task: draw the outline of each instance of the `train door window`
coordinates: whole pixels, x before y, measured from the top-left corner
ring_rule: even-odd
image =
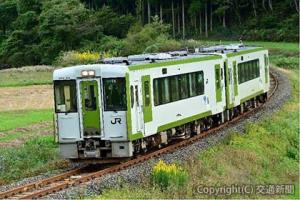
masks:
[[[105,99],[104,106],[105,111],[122,111],[126,110],[126,94],[125,79],[123,78],[105,78],[107,79],[103,79],[104,91],[104,95]]]
[[[65,112],[63,113],[72,112],[77,112],[77,103],[76,86],[76,82],[74,81],[56,81],[54,82],[55,100],[55,108],[56,112]]]
[[[197,95],[196,84],[196,73],[190,73],[189,76],[189,85],[190,97],[193,97]]]
[[[179,76],[179,81],[180,91],[181,99],[185,99],[189,97],[188,84],[188,74],[184,74]]]
[[[215,72],[216,80],[216,85],[217,89],[221,88],[220,74],[220,70],[218,67]]]
[[[145,81],[144,84],[145,99],[145,106],[149,106],[150,104],[150,94],[149,90],[150,92],[149,85],[149,81]]]
[[[176,101],[180,99],[179,92],[178,76],[173,76],[171,77],[170,78],[170,84],[171,100],[172,102]]]
[[[139,106],[139,100],[138,91],[138,87],[136,84],[135,88],[135,92],[136,102],[137,106]]]
[[[201,72],[197,72],[196,75],[196,83],[197,91],[197,95],[201,95],[204,94],[204,75],[202,70]]]
[[[131,105],[131,108],[133,108],[134,104],[134,89],[132,85],[130,88]]]
[[[161,98],[161,104],[169,103],[170,102],[170,98],[169,83],[169,79],[167,78],[161,78],[160,81],[160,86],[161,90],[160,93],[162,97]]]
[[[83,94],[85,94],[84,98],[85,110],[90,111],[95,111],[97,109],[96,98],[95,89],[94,85],[87,85],[84,87],[85,93]]]

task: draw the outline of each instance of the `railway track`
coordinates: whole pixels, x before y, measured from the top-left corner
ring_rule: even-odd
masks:
[[[84,183],[103,176],[107,174],[116,172],[142,162],[166,153],[172,152],[181,147],[186,146],[196,141],[209,135],[213,134],[217,131],[225,127],[229,124],[236,123],[247,115],[254,112],[264,105],[263,103],[257,107],[250,110],[242,114],[228,122],[212,128],[200,134],[190,138],[168,146],[159,150],[145,154],[131,160],[102,169],[97,169],[98,171],[91,171],[84,168],[78,168],[55,176],[34,182],[15,188],[9,190],[4,192],[0,192],[0,199],[6,199],[4,198],[15,199],[33,199],[41,197],[49,194],[54,193],[63,189]],[[269,96],[267,102],[273,96],[278,86],[278,82],[275,76],[270,72],[271,81],[270,79],[270,91]]]

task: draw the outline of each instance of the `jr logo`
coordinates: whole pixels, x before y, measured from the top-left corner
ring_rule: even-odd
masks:
[[[115,118],[114,121],[112,119],[111,124],[116,124],[117,123],[121,124],[121,118]]]

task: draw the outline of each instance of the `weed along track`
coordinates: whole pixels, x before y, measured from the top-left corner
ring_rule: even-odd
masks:
[[[181,147],[186,146],[198,140],[214,133],[230,124],[239,123],[246,116],[256,111],[261,108],[265,104],[261,104],[256,107],[251,109],[236,117],[230,121],[220,125],[216,127],[213,127],[206,131],[192,137],[173,144],[170,144],[167,146],[158,150],[146,153],[138,157],[131,160],[125,161],[123,163],[106,166],[102,166],[101,168],[88,166],[87,167],[79,168],[48,178],[17,187],[4,192],[0,192],[0,199],[6,198],[13,199],[32,199],[39,198],[46,195],[77,185],[84,183],[103,176],[112,173],[117,172],[121,170],[166,153],[172,152]],[[276,77],[271,71],[270,90],[269,97],[267,103],[274,94],[278,87],[278,81]]]

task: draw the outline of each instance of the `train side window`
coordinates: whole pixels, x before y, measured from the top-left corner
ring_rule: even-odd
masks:
[[[179,76],[179,81],[180,91],[181,99],[185,99],[189,97],[188,90],[188,78],[187,74],[183,74]]]
[[[176,101],[180,99],[179,92],[178,76],[174,76],[170,77],[170,86],[171,96],[171,100],[172,102]]]
[[[190,97],[193,97],[197,95],[196,90],[197,92],[196,87],[196,73],[190,73],[189,76],[189,87]]]
[[[168,102],[170,102],[170,98],[169,83],[169,79],[167,78],[161,78],[160,81],[161,91],[160,89],[161,96],[161,100],[160,104],[170,103]]]
[[[133,108],[134,104],[134,89],[132,85],[130,88],[131,104],[131,108]]]
[[[260,76],[260,74],[259,61],[257,59],[256,64],[256,74],[257,72],[256,77],[258,77]]]
[[[196,75],[196,83],[197,91],[197,95],[201,95],[204,94],[204,75],[202,70],[201,72],[197,72]]]

